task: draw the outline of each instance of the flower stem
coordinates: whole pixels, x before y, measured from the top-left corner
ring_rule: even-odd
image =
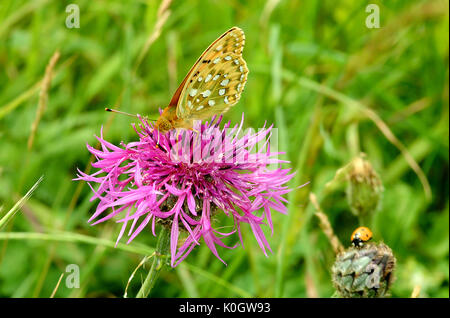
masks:
[[[372,224],[372,215],[360,215],[359,214],[358,219],[360,226],[365,226],[370,227]]]
[[[170,237],[170,231],[164,227],[161,227],[154,256],[153,257],[153,261],[149,272],[136,297],[137,298],[144,298],[148,297],[148,296],[165,265],[165,259],[167,255],[169,247]]]

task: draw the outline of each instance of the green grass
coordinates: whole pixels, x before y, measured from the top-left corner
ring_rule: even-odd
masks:
[[[86,223],[95,208],[87,184],[73,181],[77,168],[88,169],[91,158],[85,143],[94,144],[103,124],[105,138],[117,144],[136,140],[130,118],[103,112],[106,106],[120,105],[121,110],[156,117],[158,109],[167,105],[174,91],[198,56],[218,36],[236,24],[247,34],[244,56],[250,70],[248,81],[240,102],[224,118],[236,124],[245,112],[245,127],[262,127],[265,121],[279,129],[279,147],[297,175],[289,185],[295,187],[310,181],[309,185],[290,193],[289,215],[273,214],[274,235],[265,229],[274,254],[265,258],[248,226],[243,228],[245,249],[218,250],[228,267],[216,259],[206,246],[197,247],[179,267],[162,273],[151,296],[167,297],[330,297],[334,292],[330,274],[334,253],[315,216],[308,194],[314,192],[341,242],[348,247],[350,234],[358,225],[358,219],[350,213],[343,184],[328,192],[324,186],[334,178],[336,171],[348,163],[360,152],[364,152],[381,178],[384,188],[381,208],[374,216],[371,226],[376,241],[383,241],[391,247],[397,259],[396,280],[392,288],[392,297],[409,297],[415,286],[421,285],[421,297],[449,297],[449,157],[448,42],[449,18],[447,1],[371,1],[379,5],[381,29],[368,29],[365,25],[365,2],[343,1],[271,1],[264,7],[261,2],[219,1],[177,1],[172,4],[160,34],[146,51],[145,44],[158,22],[158,1],[80,1],[80,29],[65,28],[65,3],[58,1],[3,1],[0,10],[0,225],[0,297],[49,297],[68,264],[80,266],[81,288],[69,289],[62,282],[54,297],[122,297],[130,275],[144,257],[152,253],[157,241],[148,230],[128,246],[124,240],[114,249],[119,226],[112,221],[92,227]],[[27,146],[39,101],[40,85],[50,58],[58,49],[61,55],[54,69],[47,102],[30,151]],[[136,294],[149,268],[147,264],[138,270],[128,289],[129,298]],[[42,175],[42,180],[30,197],[24,196]]]

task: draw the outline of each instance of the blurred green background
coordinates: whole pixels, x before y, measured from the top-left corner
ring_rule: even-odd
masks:
[[[290,193],[289,215],[273,214],[274,236],[265,228],[273,253],[266,259],[248,227],[243,227],[244,249],[218,250],[228,267],[216,259],[206,246],[197,247],[180,266],[162,274],[152,294],[157,297],[330,297],[334,292],[330,271],[335,255],[315,216],[308,194],[314,192],[341,242],[348,247],[350,234],[360,224],[350,211],[343,183],[328,192],[324,185],[334,178],[336,172],[363,151],[383,182],[382,204],[370,224],[376,241],[383,241],[391,247],[397,259],[396,278],[391,291],[393,297],[409,297],[415,285],[421,287],[420,297],[449,297],[449,105],[448,94],[449,18],[447,1],[278,1],[168,1],[163,7],[160,1],[15,1],[1,0],[0,10],[0,218],[4,217],[43,174],[44,178],[31,197],[0,231],[0,297],[49,297],[69,264],[79,264],[81,288],[67,288],[64,277],[54,297],[122,297],[130,275],[156,241],[149,231],[143,233],[129,246],[111,247],[121,227],[112,221],[92,227],[86,223],[98,203],[89,201],[91,194],[86,183],[72,181],[78,169],[89,169],[91,157],[85,143],[94,144],[103,124],[105,139],[115,143],[135,141],[136,136],[130,125],[133,119],[104,112],[104,107],[115,105],[124,111],[156,116],[158,107],[165,107],[184,76],[204,49],[221,34],[234,25],[241,27],[247,36],[243,55],[251,72],[241,100],[224,118],[236,124],[245,112],[245,127],[261,127],[267,121],[279,129],[280,147],[297,175],[289,185],[293,188],[310,180],[310,185]],[[49,60],[58,49],[61,55],[55,66],[47,100],[37,116],[41,83]],[[80,10],[80,28],[66,28],[66,5],[76,3]],[[380,28],[368,28],[366,6],[372,2],[379,6]],[[138,270],[128,289],[128,297],[134,297],[149,267]],[[39,123],[34,133],[31,127],[38,115]],[[26,145],[34,137],[31,148]]]

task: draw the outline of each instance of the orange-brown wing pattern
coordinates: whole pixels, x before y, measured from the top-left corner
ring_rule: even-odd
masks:
[[[239,100],[247,79],[248,69],[242,55],[243,48],[245,43],[245,36],[243,31],[239,27],[234,27],[226,32],[210,45],[200,57],[189,72],[173,97],[169,107],[176,103],[176,114],[178,118],[187,121],[207,119],[216,114],[220,114],[225,112]]]

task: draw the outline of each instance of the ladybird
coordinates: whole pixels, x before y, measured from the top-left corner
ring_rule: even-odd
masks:
[[[351,237],[351,241],[352,243],[355,247],[362,247],[364,243],[372,239],[372,232],[369,228],[365,227],[359,227],[352,233]]]

